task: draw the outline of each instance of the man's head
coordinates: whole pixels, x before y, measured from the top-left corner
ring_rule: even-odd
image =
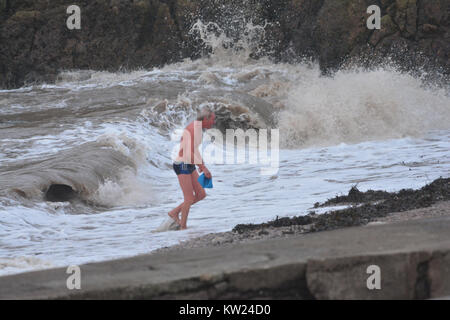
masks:
[[[198,113],[197,117],[197,121],[202,121],[202,128],[205,129],[210,129],[215,123],[215,115],[213,111],[209,108],[207,107],[203,107]]]

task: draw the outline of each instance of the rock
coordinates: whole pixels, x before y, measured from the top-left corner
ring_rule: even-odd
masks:
[[[267,22],[265,36],[258,48],[251,56],[256,58],[270,52],[275,60],[291,62],[306,55],[316,59],[325,74],[337,69],[347,61],[380,60],[388,56],[408,69],[414,68],[421,69],[423,65],[429,65],[427,71],[440,67],[444,74],[450,74],[448,0],[379,0],[383,13],[381,30],[367,30],[367,7],[373,4],[373,0],[349,0],[345,1],[327,0],[226,0],[219,2],[200,0],[146,0],[91,1],[80,4],[82,24],[80,30],[69,30],[65,27],[67,2],[60,0],[50,2],[46,0],[0,0],[0,87],[12,88],[21,86],[26,82],[53,81],[61,69],[84,69],[116,71],[121,68],[132,69],[159,66],[186,58],[197,58],[207,51],[199,40],[188,33],[192,25],[198,19],[215,22],[228,31],[231,37],[239,37],[243,30],[230,28],[233,19],[245,19],[261,25]]]
[[[335,69],[341,65],[344,60],[344,57],[351,53],[358,44],[365,44],[367,38],[370,33],[366,25],[366,11],[368,6],[362,1],[333,1],[327,0],[324,4],[319,12],[317,19],[317,28],[314,33],[317,39],[319,48],[319,59],[322,69]]]
[[[370,39],[370,44],[374,45],[372,46],[377,46],[380,41],[390,35],[395,34],[398,30],[397,26],[395,24],[392,19],[390,15],[386,15],[381,18],[381,30],[373,33]]]
[[[166,111],[168,103],[168,102],[169,101],[165,100],[160,102],[156,105],[155,106],[154,105],[152,109],[158,113],[162,113]]]
[[[448,1],[444,0],[429,0],[425,1],[421,1],[419,8],[419,26],[428,23],[434,25],[440,26],[444,26],[448,28],[449,6]]]
[[[435,25],[429,24],[424,24],[422,28],[425,33],[434,33],[438,31],[439,27]]]
[[[395,18],[396,23],[399,27],[401,31],[406,38],[413,37],[417,30],[417,0],[396,0],[396,4],[397,8]]]

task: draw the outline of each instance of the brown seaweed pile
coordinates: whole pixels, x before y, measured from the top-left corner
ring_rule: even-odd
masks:
[[[324,214],[318,215],[313,212],[302,216],[277,218],[271,221],[260,224],[240,224],[235,226],[232,231],[234,232],[241,233],[260,229],[286,227],[298,225],[310,225],[309,231],[320,231],[336,229],[336,228],[363,225],[394,212],[401,212],[415,209],[428,207],[437,202],[450,200],[450,178],[440,178],[418,190],[407,189],[403,189],[398,192],[375,191],[371,190],[364,192],[359,191],[356,187],[352,187],[347,196],[338,196],[321,204],[316,203],[315,207],[323,207],[331,205],[344,204],[350,204],[351,207],[341,210],[328,212]]]

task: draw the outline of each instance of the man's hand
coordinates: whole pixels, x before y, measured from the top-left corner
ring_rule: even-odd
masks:
[[[204,173],[206,178],[210,179],[212,177],[210,171],[205,167],[203,167],[203,173]]]
[[[199,172],[203,172],[204,173],[206,178],[210,179],[212,176],[210,172],[206,167],[204,164],[200,164],[202,165],[199,165]]]

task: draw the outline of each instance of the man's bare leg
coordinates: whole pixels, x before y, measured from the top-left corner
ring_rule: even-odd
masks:
[[[199,176],[196,170],[191,175],[192,186],[193,186],[195,196],[194,201],[194,203],[196,203],[202,200],[206,197],[206,193],[204,189],[198,181]]]
[[[179,214],[181,211],[182,207],[184,203],[184,202],[169,212],[168,215],[180,225],[181,225],[181,222],[179,218]]]
[[[180,222],[179,215],[182,210],[182,205],[183,207],[184,202],[169,212],[168,215],[173,219],[179,224],[180,224]],[[203,191],[203,193],[198,192],[200,193],[195,193],[195,197],[193,203],[191,204],[194,204],[202,200],[206,197],[206,195]]]
[[[186,229],[187,218],[191,205],[195,202],[194,189],[192,185],[192,180],[191,175],[181,174],[177,176],[182,190],[184,198],[184,202],[178,206],[167,214],[173,219],[180,225],[181,229]],[[181,220],[178,218],[181,211]]]
[[[202,200],[206,197],[206,194],[203,188],[198,181],[198,175],[197,171],[194,171],[191,175],[192,186],[193,186],[195,196],[192,204],[194,204]],[[178,206],[167,214],[179,224],[181,225],[181,222],[179,218],[179,215],[182,210],[182,208],[184,202]]]
[[[184,202],[182,207],[181,214],[180,229],[183,230],[187,228],[187,220],[190,208],[193,202],[193,201],[188,200]]]

